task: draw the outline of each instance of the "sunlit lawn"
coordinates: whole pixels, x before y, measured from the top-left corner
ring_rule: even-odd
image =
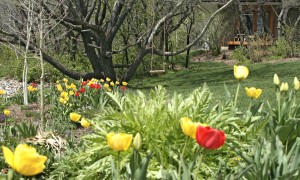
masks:
[[[226,84],[233,97],[237,87],[237,82],[234,78],[233,73],[233,67],[224,63],[210,62],[199,62],[197,63],[191,63],[190,69],[184,69],[177,71],[168,71],[167,74],[154,77],[147,77],[135,79],[130,82],[131,88],[146,91],[158,85],[161,85],[167,88],[169,93],[172,94],[175,92],[184,94],[188,94],[196,88],[203,85],[203,83],[207,83],[207,84],[214,96],[216,101],[225,99],[224,92],[224,84]],[[255,87],[263,89],[263,93],[259,99],[267,100],[272,103],[275,97],[274,92],[273,77],[274,73],[278,74],[281,82],[288,82],[290,88],[293,88],[293,80],[296,75],[300,78],[299,68],[300,66],[300,61],[296,61],[292,62],[289,62],[246,64],[250,71],[248,78],[242,82],[240,91],[239,102],[242,109],[248,103],[249,99],[246,95],[245,91],[245,87]]]

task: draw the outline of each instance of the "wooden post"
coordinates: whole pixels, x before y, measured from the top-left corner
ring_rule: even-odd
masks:
[[[257,29],[257,6],[255,11],[253,11],[253,32],[256,33]]]
[[[270,8],[269,15],[269,27],[272,33],[272,37],[274,37],[275,33],[275,14],[274,9]]]

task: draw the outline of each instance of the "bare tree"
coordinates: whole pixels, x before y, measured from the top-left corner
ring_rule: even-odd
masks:
[[[185,14],[189,14],[194,10],[189,7],[202,2],[193,0],[167,1],[159,1],[155,0],[151,1],[123,0],[57,0],[43,1],[41,6],[34,11],[40,12],[41,8],[45,11],[44,16],[51,18],[61,25],[58,27],[68,32],[72,32],[75,36],[76,40],[81,43],[92,67],[92,72],[81,73],[66,67],[57,59],[52,56],[50,52],[44,49],[42,51],[43,59],[68,76],[75,79],[84,78],[89,79],[93,77],[98,78],[109,77],[115,81],[116,77],[115,64],[113,60],[113,56],[130,48],[135,48],[135,57],[130,63],[128,69],[125,73],[120,75],[123,81],[129,81],[132,77],[145,56],[151,53],[162,56],[172,56],[188,50],[200,40],[203,36],[211,23],[216,16],[231,4],[235,0],[230,0],[223,6],[219,9],[207,20],[207,24],[201,28],[202,30],[196,37],[196,38],[183,48],[175,50],[174,52],[167,51],[163,51],[152,43],[154,39],[160,39],[159,35],[164,30],[163,25],[171,21],[174,21],[174,26],[182,24],[181,17]],[[7,36],[1,37],[0,41],[4,41],[25,46],[25,37],[17,31],[6,31],[2,29],[1,33]],[[120,41],[117,41],[121,28],[126,22],[132,27],[131,30],[135,28],[133,35],[129,37],[129,40],[126,45],[121,46]],[[155,6],[165,6],[167,2],[170,10],[171,11],[155,13],[156,17],[154,22],[150,21],[151,16],[150,14]],[[35,51],[39,49],[37,45],[31,41],[29,49]],[[141,16],[134,16],[132,12],[143,11]],[[138,18],[133,21],[125,21],[131,17]],[[135,21],[140,22],[140,25],[134,25]],[[59,8],[55,7],[59,4]]]
[[[300,1],[298,0],[282,0],[282,5],[281,10],[278,16],[277,29],[278,38],[282,36],[283,26],[287,24],[287,18],[289,11],[293,8],[297,8],[299,12],[300,8]],[[300,18],[300,12],[298,15],[298,19],[297,17],[296,20],[293,25],[295,28],[299,24]]]

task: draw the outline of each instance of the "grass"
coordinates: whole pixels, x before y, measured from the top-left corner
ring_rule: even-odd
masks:
[[[214,96],[215,100],[225,100],[224,83],[227,86],[233,99],[237,88],[237,81],[233,75],[233,66],[230,66],[224,63],[212,62],[199,62],[197,63],[191,63],[189,69],[183,69],[176,72],[174,71],[168,71],[167,74],[156,77],[146,77],[135,79],[130,82],[130,88],[135,89],[140,89],[143,91],[147,91],[159,85],[164,86],[171,95],[175,92],[186,95],[190,93],[195,89],[201,86],[205,83],[207,84]],[[238,102],[241,109],[247,107],[250,100],[245,93],[245,87],[254,87],[263,89],[263,92],[257,101],[268,101],[273,104],[275,98],[273,80],[274,73],[277,73],[281,82],[288,82],[290,88],[293,88],[293,80],[295,76],[299,77],[299,71],[300,61],[296,61],[292,62],[265,63],[249,64],[246,65],[250,71],[248,78],[242,82]]]

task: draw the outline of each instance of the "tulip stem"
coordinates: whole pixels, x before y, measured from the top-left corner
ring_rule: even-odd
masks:
[[[198,171],[199,171],[201,164],[203,160],[203,158],[205,154],[206,150],[205,152],[205,149],[203,149],[202,154],[199,158],[197,164],[196,171],[195,172],[195,176],[194,174],[195,178],[193,179],[197,180],[197,177],[199,173]]]
[[[237,88],[234,102],[233,111],[235,115],[236,108],[237,102],[237,100],[238,96],[240,87],[240,83],[239,81]]]
[[[277,108],[278,114],[278,124],[282,123],[281,122],[281,106],[280,108],[281,104],[281,92],[277,92],[277,98],[278,108],[277,106],[278,110]]]
[[[121,170],[120,165],[120,151],[118,151],[117,160],[117,169],[118,175],[117,179],[120,179]]]
[[[248,110],[251,112],[251,108],[253,103],[253,98],[251,98]]]

